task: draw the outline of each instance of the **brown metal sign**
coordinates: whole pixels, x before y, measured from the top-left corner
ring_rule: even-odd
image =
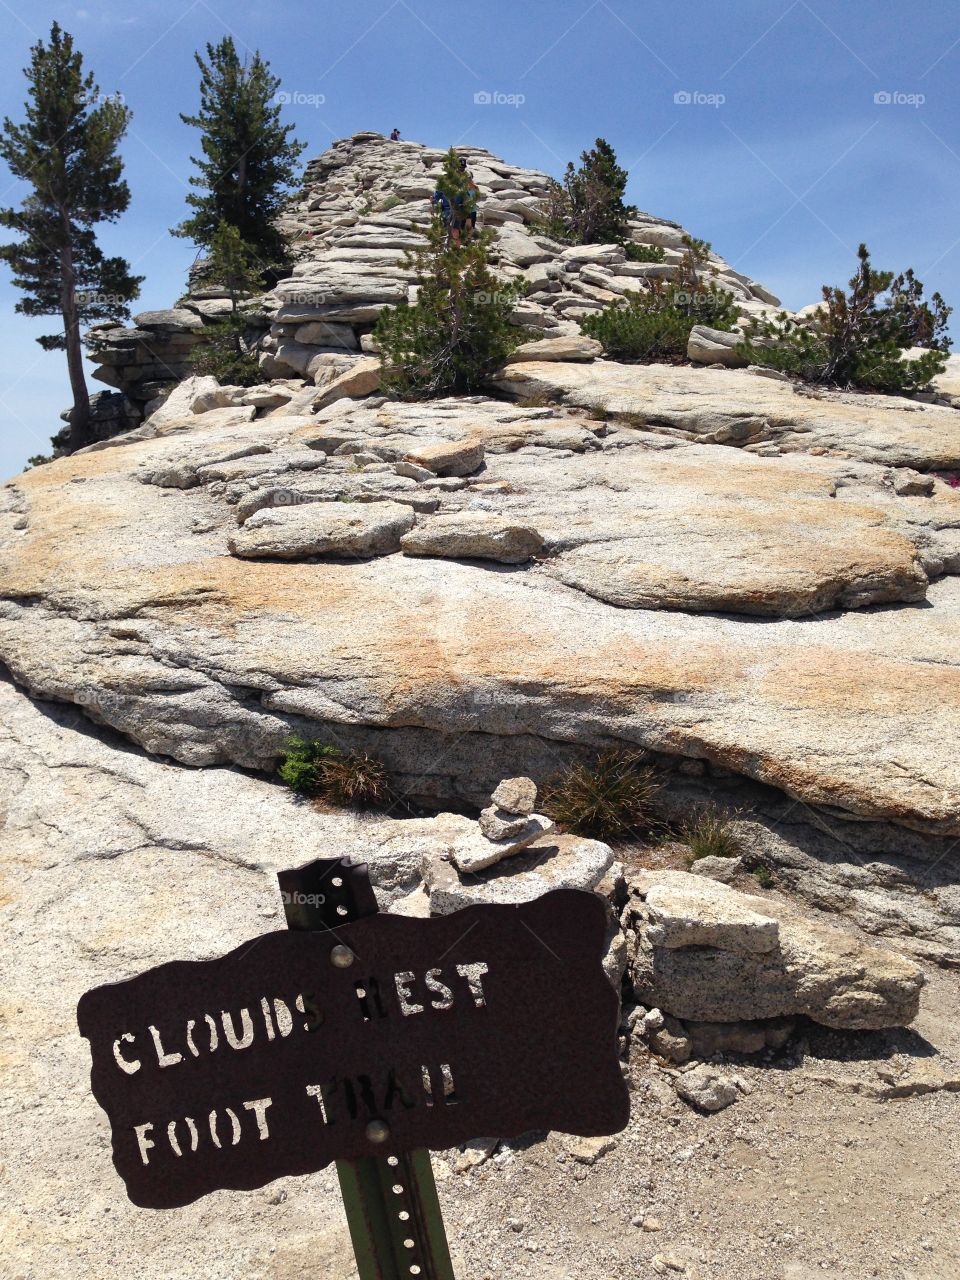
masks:
[[[280,1176],[310,1173],[336,1160],[448,1148],[487,1133],[509,1138],[534,1129],[553,1129],[586,1136],[613,1134],[626,1126],[630,1106],[616,1051],[617,998],[601,967],[607,914],[596,895],[561,889],[519,906],[479,905],[445,917],[420,919],[381,914],[326,932],[276,932],[251,940],[215,961],[168,963],[129,980],[91,990],[80,999],[77,1022],[92,1048],[92,1091],[111,1121],[114,1161],[134,1204],[172,1209],[217,1189],[254,1189]]]

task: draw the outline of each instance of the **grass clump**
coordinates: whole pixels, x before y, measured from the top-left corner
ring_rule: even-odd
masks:
[[[736,858],[741,854],[740,842],[730,814],[714,805],[702,810],[682,824],[678,836],[689,848],[690,852],[688,860],[690,864],[707,857]]]
[[[278,769],[281,780],[296,793],[337,807],[348,808],[385,808],[390,802],[394,794],[389,773],[382,761],[365,753],[349,752],[312,740],[295,737],[289,740]]]
[[[775,878],[772,871],[767,864],[760,862],[753,869],[753,873],[760,887],[766,889],[772,888],[775,882]]]
[[[592,763],[577,763],[549,781],[544,788],[542,806],[544,812],[567,831],[579,835],[604,839],[619,838],[646,833],[657,825],[657,801],[662,787],[656,771],[644,763],[643,753],[615,749],[602,752]]]

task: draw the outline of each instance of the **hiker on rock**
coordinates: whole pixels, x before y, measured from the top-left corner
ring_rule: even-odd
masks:
[[[434,209],[439,209],[440,216],[447,230],[447,242],[459,243],[460,233],[460,228],[455,225],[453,209],[450,199],[439,184],[432,195],[431,202]]]
[[[394,128],[391,132],[389,136],[391,141],[399,141],[401,136],[399,128]]]
[[[456,179],[448,172],[439,180],[431,201],[434,208],[438,208],[448,233],[448,242],[458,246],[462,243],[463,233],[469,225],[471,237],[475,231],[477,219],[477,202],[479,191],[467,167],[466,159],[460,158]]]

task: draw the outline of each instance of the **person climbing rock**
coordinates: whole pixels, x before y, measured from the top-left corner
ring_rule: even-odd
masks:
[[[475,232],[477,219],[477,204],[479,190],[470,173],[465,159],[461,158],[455,178],[449,171],[439,181],[432,197],[432,206],[439,209],[442,219],[447,228],[448,243],[461,245],[465,229],[469,226],[471,236]]]
[[[450,199],[439,184],[433,193],[431,200],[432,207],[439,210],[440,216],[447,230],[447,242],[459,243],[460,233],[459,228],[455,226],[453,206]]]

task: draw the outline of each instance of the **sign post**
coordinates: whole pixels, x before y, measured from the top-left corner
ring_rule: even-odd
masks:
[[[83,994],[77,1022],[92,1051],[91,1088],[110,1120],[114,1164],[134,1205],[156,1209],[177,1208],[219,1189],[252,1190],[281,1177],[315,1172],[335,1161],[361,1280],[455,1280],[428,1151],[450,1149],[486,1133],[511,1138],[537,1129],[600,1137],[621,1131],[629,1120],[629,1098],[615,1047],[619,1001],[602,968],[608,917],[597,895],[565,888],[517,905],[479,904],[445,916],[420,919],[378,912],[366,865],[326,859],[278,876],[289,929],[264,934],[213,960],[172,962]]]
[[[455,1280],[428,1150],[420,1149],[401,1156],[363,1157],[355,1161],[337,1160],[336,1167],[358,1268],[359,1280],[407,1280],[418,1275],[423,1280]],[[320,860],[278,876],[288,927],[294,930],[329,930],[379,912],[366,865],[342,859]],[[383,1125],[383,1143],[389,1148],[389,1126]]]

